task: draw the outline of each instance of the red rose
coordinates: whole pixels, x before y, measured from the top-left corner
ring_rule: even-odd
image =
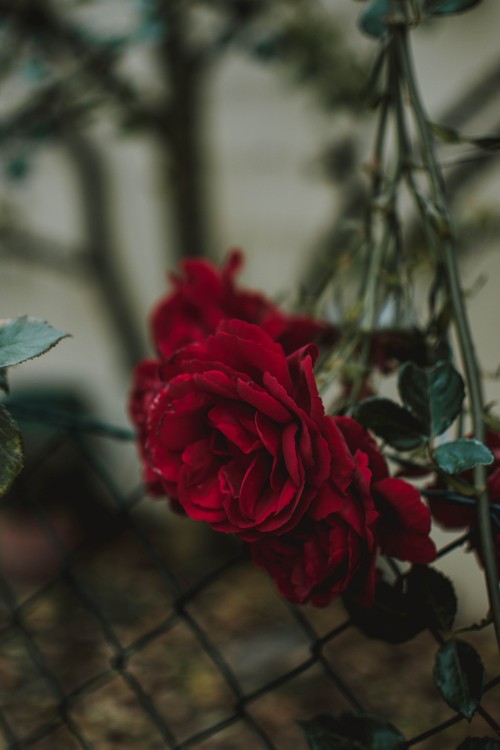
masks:
[[[431,527],[429,510],[423,504],[417,489],[402,480],[389,477],[386,463],[376,444],[364,428],[349,417],[330,418],[332,425],[339,429],[352,453],[355,466],[350,485],[341,495],[328,479],[319,491],[304,520],[293,530],[279,538],[266,537],[249,546],[254,563],[266,570],[275,580],[280,591],[291,601],[297,603],[310,602],[322,607],[347,589],[365,606],[371,605],[374,594],[376,555],[378,551],[414,563],[428,563],[434,559],[437,550],[428,535]]]
[[[431,526],[431,515],[429,510],[423,503],[417,489],[404,480],[390,477],[387,465],[375,442],[366,430],[353,419],[345,417],[337,417],[333,419],[344,436],[351,451],[364,453],[368,459],[368,465],[372,474],[370,488],[374,503],[379,515],[376,534],[381,553],[406,561],[419,564],[426,564],[434,559],[436,552],[435,546],[429,537]]]
[[[283,312],[261,293],[236,289],[235,278],[243,263],[243,255],[239,250],[233,250],[220,270],[204,259],[186,260],[181,266],[181,275],[171,275],[174,291],[163,299],[155,308],[151,317],[152,335],[159,359],[142,361],[135,369],[130,398],[130,415],[137,429],[140,456],[144,462],[144,479],[148,491],[153,495],[164,494],[161,484],[151,470],[145,456],[145,424],[149,403],[157,391],[159,366],[179,349],[191,344],[202,342],[214,332],[221,321],[235,318],[260,325],[272,338],[280,343],[286,352],[292,352],[313,341],[321,335],[333,341],[336,335],[335,330],[323,322],[316,321],[304,315],[289,315]]]
[[[176,499],[190,517],[207,522],[220,531],[236,533],[246,540],[254,540],[265,534],[280,535],[295,527],[323,491],[327,480],[329,496],[336,506],[342,502],[354,472],[354,461],[337,426],[325,415],[313,375],[314,345],[304,348],[286,357],[282,347],[257,326],[236,320],[221,322],[216,334],[202,342],[180,350],[160,369],[165,385],[154,397],[149,405],[146,427],[146,451],[149,462],[168,495]]]
[[[351,592],[356,591],[367,606],[373,599],[375,569],[373,556],[366,541],[356,534],[354,529],[335,515],[321,522],[304,521],[295,531],[280,537],[267,537],[250,545],[250,551],[254,563],[265,570],[273,577],[280,592],[290,601],[298,604],[311,603],[317,606],[325,606],[348,588]]]
[[[252,558],[275,578],[281,591],[292,601],[325,604],[349,587],[367,605],[373,597],[376,553],[380,551],[412,562],[427,563],[435,557],[435,547],[429,539],[430,515],[417,490],[402,480],[390,478],[385,460],[370,435],[350,417],[326,417],[314,378],[313,364],[317,351],[313,344],[286,356],[282,347],[256,325],[236,320],[222,322],[214,336],[180,350],[162,365],[143,363],[132,406],[148,465],[165,492],[192,518],[210,523],[216,530],[231,532],[250,543]]]
[[[200,342],[215,331],[220,321],[228,319],[238,319],[259,325],[289,353],[313,341],[328,331],[331,338],[333,330],[323,322],[316,321],[305,315],[287,315],[261,293],[236,289],[235,278],[244,263],[241,251],[233,250],[220,270],[204,259],[185,260],[181,265],[181,275],[170,275],[175,290],[158,303],[151,316],[151,324],[154,344],[160,357],[167,358],[179,348],[195,342]]]
[[[310,602],[318,606],[324,606],[346,590],[357,593],[364,604],[368,606],[373,599],[374,592],[376,543],[375,532],[378,516],[370,491],[371,472],[368,468],[367,456],[358,452],[354,459],[355,466],[350,485],[341,496],[328,480],[320,491],[318,500],[302,523],[290,532],[281,537],[266,537],[249,546],[253,561],[268,572],[275,580],[279,590],[292,602],[300,604]]]

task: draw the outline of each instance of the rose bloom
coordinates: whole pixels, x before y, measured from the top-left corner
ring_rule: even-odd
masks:
[[[295,531],[282,536],[265,538],[249,545],[253,562],[272,576],[280,593],[293,603],[299,604],[310,603],[316,606],[325,606],[346,590],[357,593],[363,604],[369,607],[373,600],[375,580],[374,547],[337,516],[332,516],[327,520],[320,522],[303,521]],[[370,536],[374,533],[368,528]]]
[[[268,572],[275,580],[280,592],[291,601],[299,604],[310,602],[318,606],[324,606],[337,596],[347,590],[358,597],[361,604],[369,606],[373,600],[376,574],[375,565],[377,551],[406,561],[424,564],[432,561],[436,553],[435,546],[429,538],[431,523],[429,511],[421,501],[418,491],[411,485],[399,479],[390,478],[385,460],[370,435],[355,421],[344,416],[330,419],[342,433],[354,458],[355,468],[350,486],[341,501],[333,496],[328,481],[302,523],[282,537],[264,538],[249,546],[253,561]]]
[[[185,260],[181,265],[181,273],[171,275],[173,290],[156,305],[151,316],[151,330],[158,358],[144,360],[137,365],[133,374],[129,409],[132,420],[137,430],[139,451],[143,462],[143,476],[148,492],[153,495],[163,495],[164,491],[161,484],[151,470],[145,454],[145,423],[150,401],[164,383],[159,376],[160,365],[179,349],[190,344],[202,342],[213,333],[222,320],[235,318],[259,325],[289,353],[321,337],[332,343],[337,336],[336,331],[324,322],[315,320],[305,315],[289,315],[282,311],[262,294],[237,288],[235,279],[243,265],[243,254],[238,250],[232,250],[220,270],[206,260],[198,259]]]
[[[430,497],[429,504],[432,515],[437,522],[444,528],[458,530],[467,528],[472,532],[470,540],[471,548],[475,550],[481,560],[479,537],[477,530],[477,507],[474,498],[468,498],[469,503],[463,503],[444,500],[436,497]],[[494,460],[492,464],[486,467],[487,477],[487,487],[490,503],[500,506],[500,434],[491,430],[486,433],[486,443],[493,454]],[[495,547],[497,562],[497,568],[500,575],[500,507],[496,513],[497,522],[493,524],[493,531],[495,538]],[[467,482],[473,483],[473,471],[468,471],[458,476]],[[442,482],[434,484],[434,489],[443,487]]]
[[[385,461],[367,432],[351,419],[326,417],[314,378],[313,365],[317,351],[313,344],[286,356],[282,347],[257,326],[234,320],[221,323],[215,335],[181,350],[159,369],[159,383],[149,403],[144,427],[146,457],[164,491],[193,519],[205,521],[219,531],[234,533],[250,544],[252,558],[275,578],[281,591],[292,601],[325,604],[349,586],[356,586],[366,603],[373,595],[375,553],[379,550],[421,564],[432,560],[436,551],[428,537],[431,518],[416,489],[402,480],[389,478]]]
[[[311,603],[317,606],[324,606],[346,590],[357,594],[366,606],[370,605],[374,597],[376,542],[375,532],[379,515],[370,492],[370,475],[365,454],[359,454],[357,458],[349,487],[342,498],[335,501],[330,494],[328,483],[325,487],[321,504],[323,511],[316,514],[323,517],[317,520],[309,513],[294,530],[281,536],[264,537],[249,545],[253,562],[268,572],[274,580],[280,592],[290,601],[298,604]]]
[[[325,414],[315,383],[312,365],[318,349],[312,344],[286,357],[282,347],[258,326],[235,320],[221,322],[216,334],[199,343],[179,350],[160,370],[164,385],[148,403],[145,427],[145,454],[166,494],[175,499],[191,518],[209,522],[216,530],[236,533],[246,540],[258,538],[262,534],[281,534],[294,527],[307,511],[328,477],[332,476],[332,490],[341,496],[351,482],[355,462],[340,431]]]
[[[315,340],[322,335],[328,334],[330,341],[337,337],[334,329],[323,322],[317,321],[305,315],[291,315],[284,312],[261,293],[236,288],[236,277],[243,267],[243,253],[238,250],[232,250],[220,270],[205,259],[192,259],[181,262],[181,273],[169,276],[174,290],[157,304],[151,315],[151,326],[154,344],[159,356],[165,360],[179,348],[195,342],[204,341],[208,335],[214,333],[219,323],[227,319],[238,319],[259,325],[289,353]]]

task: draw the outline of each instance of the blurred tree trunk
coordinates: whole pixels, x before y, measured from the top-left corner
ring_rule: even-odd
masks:
[[[165,105],[159,113],[158,134],[172,209],[173,233],[175,246],[173,255],[176,259],[213,254],[212,234],[208,214],[208,199],[204,169],[203,94],[208,67],[208,62],[201,52],[197,51],[187,37],[187,12],[177,0],[157,0],[157,14],[166,27],[166,32],[159,48],[160,63],[168,85],[168,94]]]

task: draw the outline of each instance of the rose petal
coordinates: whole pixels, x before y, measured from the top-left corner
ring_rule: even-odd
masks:
[[[298,429],[297,424],[291,423],[284,428],[282,435],[282,445],[283,455],[287,471],[289,472],[291,479],[297,488],[301,484],[303,477],[303,472],[297,455],[296,436]]]
[[[235,404],[229,409],[226,403],[219,403],[211,409],[208,414],[209,422],[244,453],[249,453],[256,450],[260,446],[260,442],[257,436],[251,433],[242,423],[248,411],[245,412],[244,407],[239,407]]]
[[[356,450],[360,450],[368,455],[370,467],[375,480],[382,479],[388,477],[388,472],[387,465],[384,458],[370,434],[357,422],[353,418],[340,416],[332,418],[332,420],[341,432],[350,450],[353,454]]]
[[[274,398],[267,392],[254,383],[248,384],[238,379],[237,386],[237,391],[239,396],[247,403],[255,407],[259,412],[279,423],[283,424],[290,421],[290,413]]]

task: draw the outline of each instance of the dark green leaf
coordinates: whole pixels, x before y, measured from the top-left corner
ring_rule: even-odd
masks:
[[[424,0],[424,8],[425,12],[435,15],[443,15],[454,14],[464,12],[479,4],[482,0]]]
[[[0,327],[0,368],[8,367],[38,356],[49,350],[62,339],[69,335],[56,330],[43,320],[24,316],[16,319],[5,321]]]
[[[470,138],[469,140],[472,144],[477,146],[479,148],[490,151],[495,151],[500,149],[500,137],[496,136],[481,136],[483,137]]]
[[[487,446],[475,439],[460,438],[458,440],[440,445],[434,452],[434,459],[441,470],[448,474],[458,474],[479,465],[489,465],[493,463],[494,457],[492,453]]]
[[[475,649],[467,642],[456,639],[452,639],[443,645],[437,652],[433,675],[435,684],[444,699],[451,708],[460,713],[470,721],[480,702],[483,690],[484,678],[484,668],[481,660]]]
[[[415,608],[409,595],[404,589],[404,581],[403,579],[392,585],[384,581],[377,583],[373,605],[369,608],[363,607],[354,597],[344,596],[343,600],[347,611],[353,622],[366,636],[394,644],[399,644],[411,640],[427,626],[423,610]]]
[[[21,436],[17,425],[2,405],[0,405],[0,496],[4,494],[9,488],[12,482],[22,469],[23,465],[23,452]]]
[[[456,750],[500,750],[500,741],[490,738],[478,738],[470,737],[463,741]]]
[[[500,149],[500,136],[487,136],[475,137],[467,136],[450,127],[435,123],[430,122],[429,125],[436,136],[442,141],[449,144],[465,143],[470,144],[482,149],[490,151],[495,151]]]
[[[319,715],[314,719],[306,721],[299,721],[298,723],[305,733],[310,750],[365,750],[364,746],[348,737],[342,737],[329,726],[327,721],[330,717]]]
[[[383,36],[388,31],[386,22],[390,11],[390,0],[371,0],[368,6],[361,15],[359,23],[361,29],[368,35],[378,38]]]
[[[313,720],[299,722],[306,735],[310,750],[404,750],[406,745],[405,740],[401,733],[391,724],[370,716],[363,714],[358,715],[346,713],[338,716],[324,714],[316,716]]]
[[[438,435],[446,430],[460,413],[465,395],[464,385],[462,377],[449,362],[440,362],[429,368],[421,368],[409,362],[400,367],[398,385],[401,398],[406,408],[424,427],[427,435]]]
[[[445,143],[454,144],[463,142],[463,138],[460,133],[456,130],[452,128],[438,123],[428,122],[428,124],[435,136]]]
[[[411,450],[418,447],[424,443],[425,426],[414,416],[410,412],[391,400],[386,398],[373,397],[365,400],[358,404],[354,412],[354,418],[366,427],[374,432],[381,438],[398,450]]]
[[[415,565],[406,577],[407,591],[413,607],[416,613],[423,613],[426,625],[443,630],[451,630],[457,611],[457,600],[452,582],[444,575],[433,568],[427,566]]]

